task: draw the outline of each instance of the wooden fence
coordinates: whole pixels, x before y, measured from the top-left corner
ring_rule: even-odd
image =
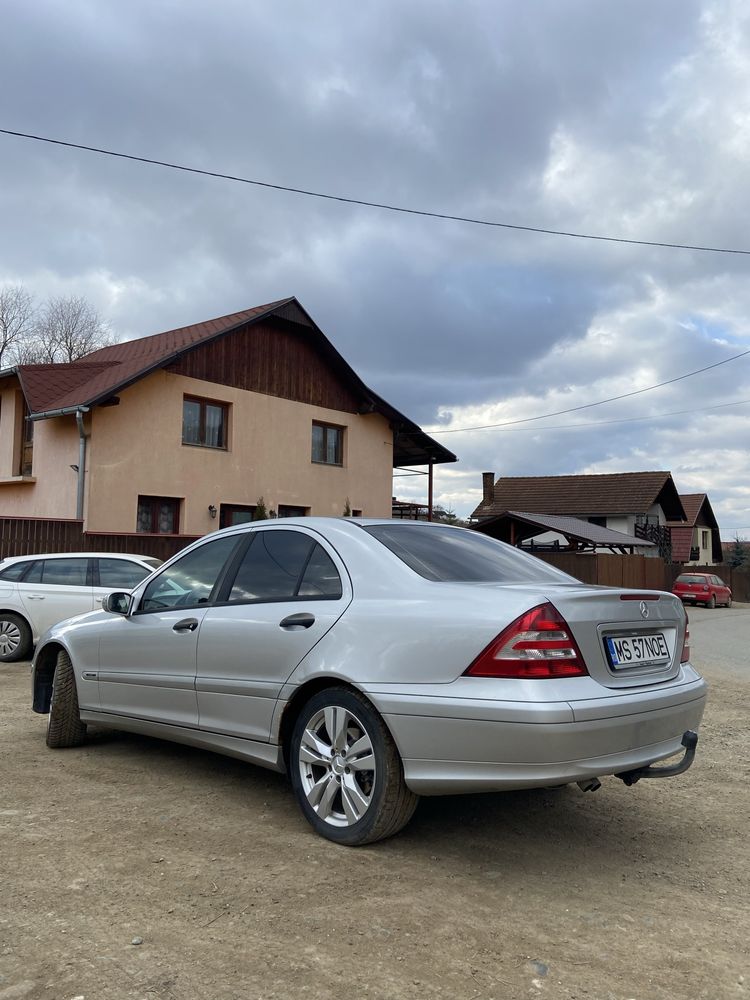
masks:
[[[49,552],[70,552],[85,551],[124,552],[167,559],[201,536],[134,533],[104,533],[84,532],[81,521],[2,517],[0,521],[0,558]],[[532,553],[538,558],[559,568],[584,583],[639,589],[671,590],[674,581],[681,572],[705,572],[717,574],[732,588],[734,601],[750,602],[750,568],[735,571],[726,565],[685,567],[681,564],[666,564],[661,559],[639,555],[584,554],[562,551]]]
[[[147,555],[165,560],[201,536],[134,533],[106,533],[84,532],[82,522],[75,520],[65,520],[0,517],[0,558],[43,553],[91,551],[110,552],[126,552],[137,555]]]
[[[639,555],[579,554],[571,552],[536,552],[532,554],[586,583],[640,589],[653,589],[671,591],[675,579],[683,572],[709,573],[718,575],[732,590],[734,600],[743,603],[750,602],[750,569],[733,570],[727,565],[687,566],[677,563],[665,563],[661,559]]]

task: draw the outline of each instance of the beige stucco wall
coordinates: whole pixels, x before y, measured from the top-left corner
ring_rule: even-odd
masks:
[[[93,409],[91,416],[92,430],[87,464],[86,529],[92,531],[135,531],[138,494],[183,498],[179,532],[199,535],[219,527],[219,519],[208,516],[210,504],[254,504],[261,495],[269,509],[285,504],[306,506],[312,515],[341,515],[348,497],[352,509],[361,509],[365,516],[391,516],[392,434],[386,419],[379,414],[359,415],[335,411],[159,371],[122,392],[118,406]],[[182,404],[185,393],[229,403],[229,447],[227,451],[181,445]],[[311,463],[311,436],[313,419],[346,427],[343,468]]]
[[[0,516],[73,519],[76,514],[77,475],[69,466],[78,463],[78,433],[74,415],[35,422],[34,441],[31,480],[23,480],[17,474],[17,455],[19,446],[20,416],[17,380],[7,380],[0,391]]]

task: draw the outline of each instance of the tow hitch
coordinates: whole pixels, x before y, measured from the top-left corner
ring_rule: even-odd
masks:
[[[674,776],[684,772],[692,765],[695,755],[698,738],[697,733],[689,730],[683,734],[681,742],[686,751],[683,757],[676,765],[658,766],[652,765],[620,773],[615,775],[623,781],[625,785],[632,786],[642,778],[658,778]]]

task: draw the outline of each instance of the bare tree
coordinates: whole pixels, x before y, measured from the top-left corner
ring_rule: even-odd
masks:
[[[62,296],[50,298],[38,309],[31,294],[21,285],[0,287],[0,369],[3,365],[51,363],[64,363],[77,360],[91,352],[116,342],[107,324],[85,298],[78,296]]]
[[[38,363],[63,363],[75,361],[97,349],[114,343],[108,326],[86,299],[80,296],[50,298],[42,308],[34,328],[34,334],[26,352],[26,359],[33,358]]]
[[[16,363],[26,341],[31,336],[34,320],[34,305],[32,297],[22,285],[0,287],[0,369],[5,364],[12,364]]]

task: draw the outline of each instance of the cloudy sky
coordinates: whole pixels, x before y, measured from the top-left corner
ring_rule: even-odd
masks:
[[[750,250],[750,8],[740,0],[533,0],[322,0],[220,0],[212,5],[194,0],[32,0],[5,0],[0,41],[0,127],[345,197],[520,225],[629,239]],[[750,535],[750,355],[630,398],[526,423],[507,423],[582,406],[664,382],[750,350],[750,256],[609,243],[445,221],[308,198],[0,135],[0,285],[22,283],[35,295],[85,295],[122,338],[143,336],[294,294],[367,383],[459,455],[460,462],[436,472],[437,500],[466,515],[481,498],[481,474],[538,475],[669,469],[681,492],[708,492],[725,538]],[[401,498],[425,498],[426,482],[417,477],[395,479],[394,490]]]

